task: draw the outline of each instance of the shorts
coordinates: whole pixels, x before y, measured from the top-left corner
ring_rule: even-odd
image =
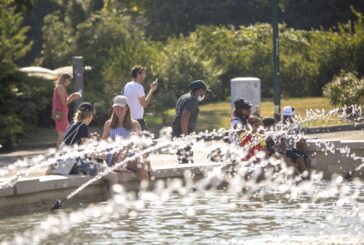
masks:
[[[65,117],[61,120],[55,120],[55,130],[58,132],[65,132],[69,124],[68,121],[67,117]]]
[[[299,158],[303,156],[306,161],[307,156],[301,151],[296,149],[297,148],[293,148],[290,150],[286,150],[286,156],[295,161]]]
[[[85,175],[96,176],[96,175],[102,168],[102,167],[99,163],[91,161],[88,161],[78,160],[74,165],[70,172],[71,175],[77,175],[81,174]]]

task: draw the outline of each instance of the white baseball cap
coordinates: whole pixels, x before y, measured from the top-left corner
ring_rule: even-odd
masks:
[[[291,106],[287,106],[283,108],[283,116],[294,116],[295,113],[294,112],[295,108]]]
[[[117,106],[124,107],[126,107],[128,104],[128,100],[126,96],[119,95],[115,97],[114,97],[112,106],[113,108]]]

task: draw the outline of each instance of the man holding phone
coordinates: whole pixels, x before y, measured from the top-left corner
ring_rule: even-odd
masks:
[[[157,89],[158,85],[157,80],[152,83],[149,91],[147,95],[145,95],[143,84],[146,77],[146,68],[139,65],[134,65],[131,70],[131,75],[133,80],[129,82],[125,85],[123,90],[121,94],[124,94],[128,99],[128,106],[130,107],[132,118],[138,121],[143,131],[148,129],[147,125],[144,119],[144,108],[148,106],[151,100],[153,94]]]

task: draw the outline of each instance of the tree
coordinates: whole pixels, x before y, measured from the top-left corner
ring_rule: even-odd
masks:
[[[32,43],[25,43],[26,37],[26,33],[29,28],[21,26],[23,19],[20,13],[17,13],[12,1],[8,0],[4,0],[0,2],[0,116],[0,143],[4,145],[5,147],[13,145],[17,141],[17,137],[23,132],[23,124],[16,108],[17,102],[18,88],[22,86],[21,74],[17,71],[17,67],[15,61],[24,56],[31,47]]]
[[[360,79],[357,74],[358,73],[352,72],[347,72],[342,70],[338,76],[335,76],[333,80],[329,83],[325,85],[324,90],[324,95],[330,99],[331,104],[336,105],[343,106],[360,105],[364,105],[364,79]]]

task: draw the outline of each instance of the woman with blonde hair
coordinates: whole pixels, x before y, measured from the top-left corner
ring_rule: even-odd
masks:
[[[72,76],[66,73],[61,75],[56,82],[55,87],[53,92],[52,107],[52,117],[55,121],[55,129],[58,135],[57,144],[56,144],[58,149],[63,140],[65,132],[68,126],[68,104],[75,100],[79,99],[81,96],[79,92],[73,93],[69,96],[67,94],[66,88],[71,84]]]
[[[117,137],[127,138],[133,133],[140,135],[142,134],[141,128],[137,120],[132,119],[127,97],[119,95],[114,97],[112,107],[112,114],[110,119],[105,122],[103,132],[101,139],[105,140],[109,139],[113,140]],[[126,167],[137,175],[141,181],[149,182],[149,163],[141,156],[140,160],[129,162]],[[116,154],[111,154],[107,155],[107,164],[110,166],[114,164],[123,160],[129,153],[125,149]]]
[[[95,113],[95,111],[93,105],[87,102],[82,102],[79,106],[73,117],[73,123],[68,127],[66,131],[65,136],[63,143],[66,145],[81,144],[85,143],[90,137],[88,126],[92,121],[94,117]]]
[[[62,144],[70,146],[76,144],[85,144],[90,138],[88,126],[92,121],[95,115],[95,110],[92,104],[86,102],[82,102],[79,106],[75,114],[74,115],[73,122],[67,129],[65,134],[65,138]],[[95,176],[99,172],[103,171],[107,168],[106,164],[100,164],[95,160],[83,159],[77,158],[75,163],[69,164],[68,170],[68,174],[82,174],[86,175]],[[118,180],[117,173],[112,171],[103,177],[107,185],[108,192],[112,197],[112,192],[111,190],[113,185],[117,184]]]

